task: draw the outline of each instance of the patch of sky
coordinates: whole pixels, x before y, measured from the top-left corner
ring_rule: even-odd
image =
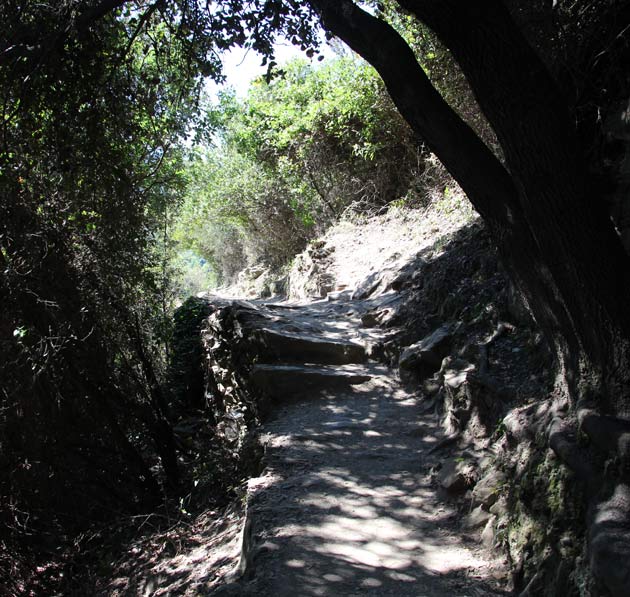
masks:
[[[267,66],[262,65],[262,56],[250,49],[236,47],[221,55],[226,80],[224,84],[218,84],[209,80],[206,86],[206,92],[213,101],[220,91],[227,88],[232,88],[238,97],[244,97],[252,81],[257,78],[267,73]],[[286,39],[279,39],[274,46],[275,54],[275,60],[280,68],[294,58],[299,57],[306,58],[306,53]],[[334,58],[345,51],[340,42],[336,41],[329,43],[322,38],[319,53],[312,58],[313,62]]]

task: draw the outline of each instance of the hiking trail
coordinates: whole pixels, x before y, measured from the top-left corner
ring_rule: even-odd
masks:
[[[257,331],[275,360],[254,365],[251,382],[264,390],[272,402],[269,417],[259,430],[265,451],[262,474],[248,481],[246,519],[238,568],[211,595],[432,595],[500,595],[501,564],[470,535],[460,529],[458,504],[447,498],[434,479],[440,464],[440,451],[431,452],[445,435],[434,412],[428,410],[420,394],[405,391],[390,370],[369,358],[387,331],[363,326],[362,316],[378,302],[387,302],[390,297],[368,300],[353,299],[350,291],[332,293],[327,300],[299,303],[236,302],[237,308],[250,313],[246,320],[264,322]]]

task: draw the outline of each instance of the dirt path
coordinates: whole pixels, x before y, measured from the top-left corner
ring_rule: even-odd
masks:
[[[330,596],[371,595],[448,596],[501,595],[501,566],[471,538],[460,532],[461,506],[442,496],[432,475],[439,466],[440,454],[430,452],[443,435],[435,416],[423,411],[422,398],[406,393],[383,367],[364,362],[351,365],[327,365],[325,356],[313,364],[297,365],[295,355],[290,364],[261,365],[277,405],[260,433],[266,449],[263,475],[248,482],[248,516],[241,566],[245,569],[241,579],[219,585],[211,595]],[[368,343],[378,340],[360,328],[360,315],[366,305],[350,301],[343,300],[296,307],[266,306],[274,312],[282,311],[282,318],[273,323],[272,329],[291,333],[290,341],[303,334],[302,341]],[[318,377],[313,383],[314,371],[325,368],[331,377],[346,367],[365,376],[342,384]]]

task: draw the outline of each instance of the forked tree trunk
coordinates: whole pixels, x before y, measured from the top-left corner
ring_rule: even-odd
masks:
[[[619,448],[630,443],[630,423],[618,418],[630,416],[630,262],[601,201],[590,184],[568,108],[554,82],[499,0],[466,3],[460,0],[398,0],[400,4],[433,29],[456,58],[468,80],[480,106],[497,135],[506,159],[505,167],[442,99],[426,76],[408,45],[389,25],[361,9],[350,0],[308,0],[321,17],[325,28],[340,38],[377,69],[401,114],[453,175],[484,220],[497,245],[508,272],[526,298],[537,321],[554,348],[572,406],[569,418],[578,419],[602,458],[630,459],[630,450]],[[590,486],[589,534],[591,565],[614,595],[630,595],[630,577],[624,563],[630,553],[630,490],[626,462],[612,476],[582,460],[565,422],[561,421],[549,428],[550,447]]]

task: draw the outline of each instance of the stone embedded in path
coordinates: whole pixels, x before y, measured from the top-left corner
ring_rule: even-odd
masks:
[[[355,363],[364,363],[367,359],[366,351],[363,346],[355,342],[335,340],[265,328],[261,328],[253,334],[253,339],[264,347],[265,353],[271,356],[276,360],[288,362],[317,363],[339,365]]]
[[[474,485],[476,472],[474,465],[470,462],[457,460],[448,460],[443,463],[438,477],[440,486],[448,492],[454,494],[462,493]]]
[[[360,384],[369,381],[374,375],[382,372],[382,368],[374,367],[367,368],[354,365],[336,366],[283,365],[257,364],[252,368],[250,380],[253,386],[262,391],[274,401],[294,401],[320,391],[338,389]]]
[[[490,469],[485,476],[478,481],[472,491],[472,496],[475,504],[479,504],[487,508],[491,507],[497,500],[503,487],[507,480],[506,476],[502,471],[495,469]]]

